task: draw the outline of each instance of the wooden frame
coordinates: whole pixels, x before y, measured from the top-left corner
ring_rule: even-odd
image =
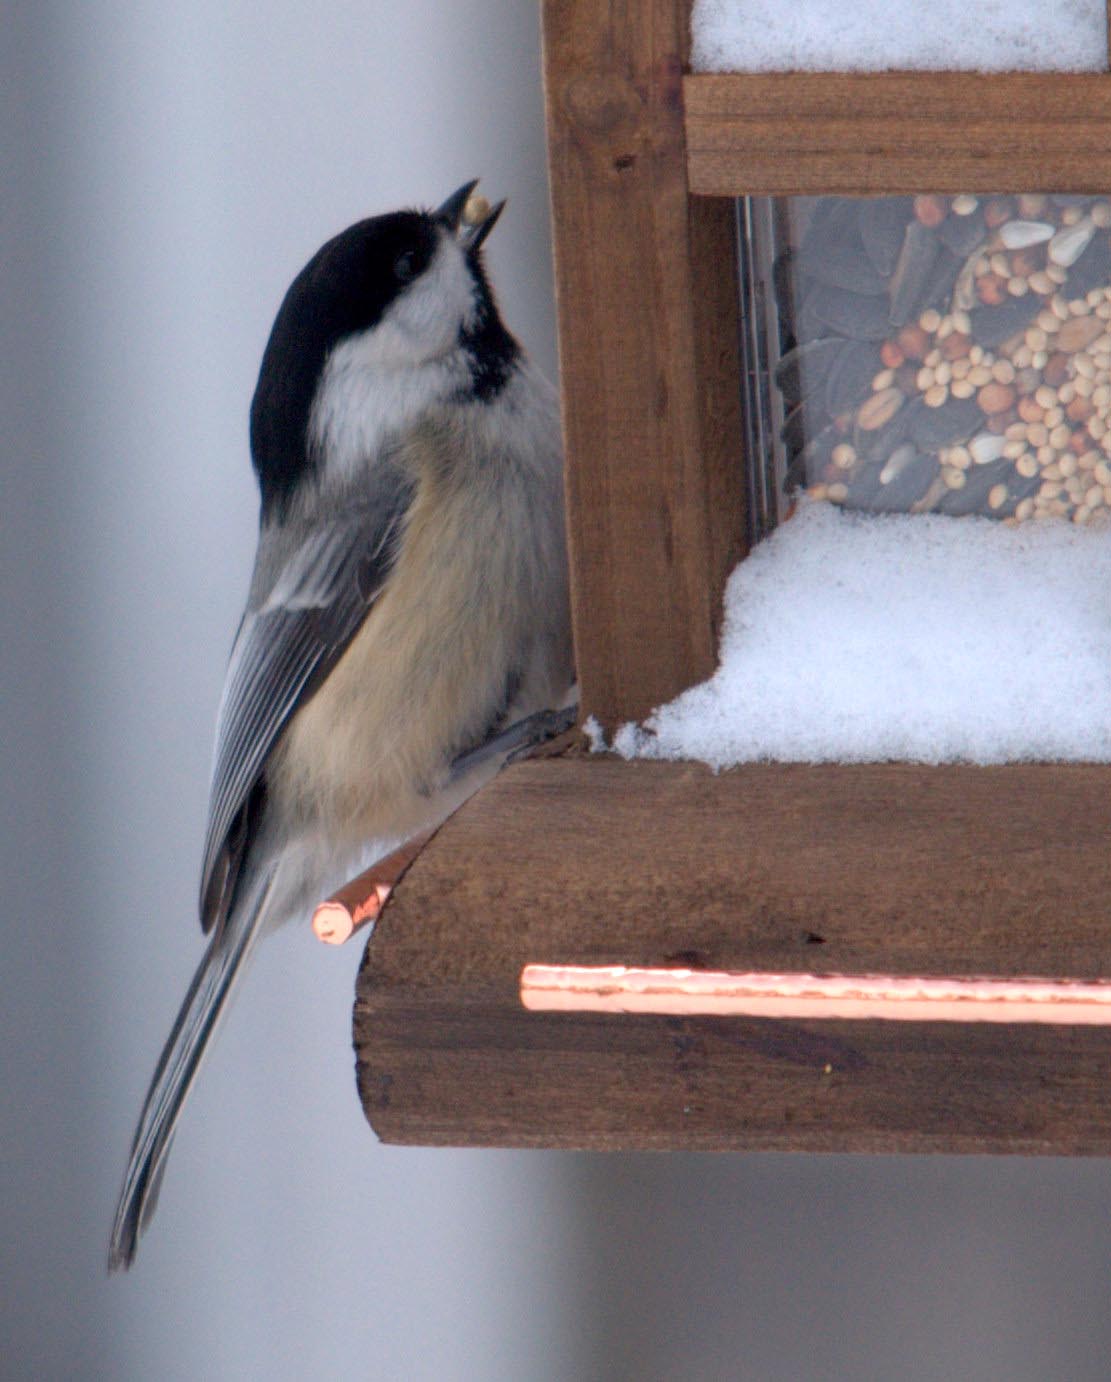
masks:
[[[683,89],[690,192],[704,196],[898,193],[927,191],[941,193],[1043,191],[1094,193],[1111,189],[1111,74],[975,74],[975,112],[967,112],[969,73],[898,72],[870,74],[817,73],[686,76]]]
[[[662,965],[1111,979],[1111,927],[1103,921],[1110,882],[1111,770],[1098,767],[761,766],[715,776],[694,765],[627,764],[573,754],[512,767],[453,818],[411,868],[379,923],[360,976],[355,1018],[360,1088],[370,1122],[386,1141],[488,1145],[1111,1152],[1111,1121],[1103,1094],[1111,1068],[1111,1036],[1103,1029],[525,1013],[517,987],[524,963]],[[977,75],[975,115],[960,112],[961,74],[686,76],[687,0],[544,0],[545,61],[576,643],[583,708],[608,728],[639,717],[713,671],[723,581],[745,546],[733,199],[741,193],[1111,190],[1111,75]]]

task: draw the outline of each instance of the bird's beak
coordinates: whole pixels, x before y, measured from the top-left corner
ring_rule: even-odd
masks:
[[[475,179],[465,184],[450,196],[432,215],[457,237],[462,248],[468,253],[478,249],[488,236],[506,204],[505,199],[490,208],[482,197],[471,199],[479,180]]]
[[[478,249],[493,228],[506,204],[504,199],[492,207],[481,219],[466,224],[460,237],[460,242],[464,249],[469,253]]]
[[[457,233],[462,219],[464,209],[468,200],[478,183],[479,179],[475,179],[468,182],[455,191],[433,214],[434,218],[442,222],[453,233]]]

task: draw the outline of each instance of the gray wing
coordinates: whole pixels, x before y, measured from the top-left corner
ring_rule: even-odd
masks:
[[[349,644],[387,580],[396,555],[397,539],[412,496],[412,484],[394,470],[376,507],[303,529],[300,539],[278,563],[267,592],[245,612],[233,646],[219,712],[200,896],[201,922],[206,933],[223,922],[232,903],[242,863],[256,829],[263,802],[265,765],[280,735],[296,710],[307,701]],[[265,544],[283,540],[263,533],[255,571],[275,563]]]

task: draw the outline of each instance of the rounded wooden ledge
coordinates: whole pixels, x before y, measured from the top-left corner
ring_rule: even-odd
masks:
[[[1111,978],[1111,768],[1088,765],[972,767],[758,765],[715,775],[702,767],[578,757],[522,762],[507,770],[442,827],[399,884],[369,940],[356,989],[355,1038],[360,1095],[372,1126],[384,1140],[398,1143],[633,1148],[1111,1152],[1111,1032],[1097,1026],[526,1011],[519,993],[525,965],[669,967],[750,973],[1067,979],[1095,983]]]

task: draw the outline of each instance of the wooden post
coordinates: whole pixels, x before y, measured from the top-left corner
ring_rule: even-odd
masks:
[[[734,216],[731,202],[693,201],[687,193],[681,74],[687,50],[688,6],[675,0],[650,0],[634,7],[603,0],[544,0],[544,46],[576,645],[583,709],[608,727],[643,714],[714,671],[723,582],[743,551],[744,533]]]

